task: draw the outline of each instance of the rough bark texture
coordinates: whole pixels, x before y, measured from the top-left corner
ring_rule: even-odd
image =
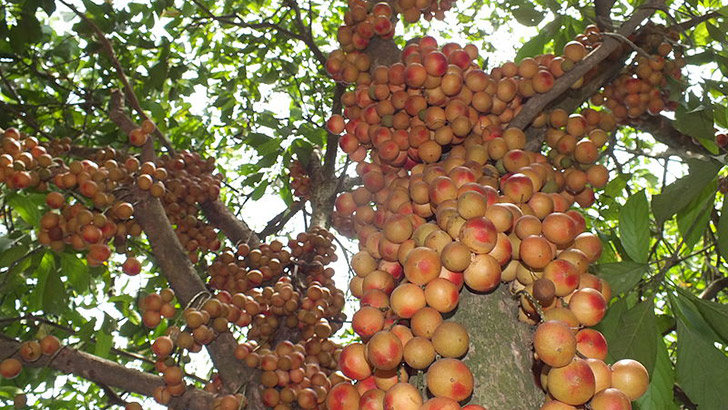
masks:
[[[66,347],[61,350],[54,356],[44,356],[32,363],[22,363],[27,367],[49,367],[66,374],[72,374],[105,386],[113,386],[119,389],[148,396],[152,396],[156,387],[164,385],[164,381],[161,377],[123,366],[115,362],[108,360],[80,351]],[[196,410],[207,410],[212,408],[213,395],[204,391],[195,389],[189,389],[181,397],[175,398],[168,404],[173,408]],[[4,353],[17,352],[20,344],[14,340],[0,337],[0,352]],[[17,353],[7,357],[15,357],[22,361]],[[0,358],[6,358],[6,354],[1,354]]]
[[[532,327],[516,320],[518,308],[516,301],[512,299],[507,287],[501,284],[497,290],[489,294],[475,294],[465,290],[461,293],[460,304],[452,319],[465,326],[470,336],[470,349],[464,361],[469,365],[476,378],[476,383],[471,403],[480,404],[489,409],[538,409],[544,399],[544,392],[539,389],[534,381],[532,370],[533,360],[531,351]]]

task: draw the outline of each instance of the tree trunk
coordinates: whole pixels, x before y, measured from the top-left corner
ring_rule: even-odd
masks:
[[[476,383],[470,403],[482,405],[489,409],[537,409],[544,402],[544,393],[536,384],[532,369],[533,363],[533,355],[531,347],[533,330],[531,326],[517,320],[518,306],[505,285],[501,284],[497,290],[488,294],[474,294],[467,290],[462,290],[459,307],[451,318],[465,326],[470,336],[470,348],[464,360],[469,366],[474,375]]]

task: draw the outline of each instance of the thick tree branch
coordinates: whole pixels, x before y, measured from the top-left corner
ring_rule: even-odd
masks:
[[[581,61],[575,65],[573,69],[558,79],[552,89],[546,93],[531,97],[523,107],[520,113],[511,121],[510,126],[522,129],[525,129],[538,114],[544,110],[549,104],[565,92],[576,82],[594,67],[603,61],[616,50],[621,46],[621,41],[611,37],[606,37],[600,46],[595,49]],[[641,23],[654,12],[654,7],[647,7],[656,3],[651,3],[635,10],[634,15],[619,28],[618,33],[626,37],[633,33]],[[661,5],[663,1],[655,2]]]
[[[234,243],[246,243],[254,248],[260,246],[260,237],[254,233],[250,227],[244,222],[236,218],[229,208],[219,200],[201,203],[200,207],[207,219],[212,225],[221,230],[230,241]]]
[[[611,10],[616,0],[595,0],[595,14],[597,26],[603,31],[611,31],[613,28],[611,17]]]
[[[684,158],[693,157],[697,155],[711,155],[702,145],[696,144],[692,138],[682,133],[675,128],[671,120],[663,116],[659,115],[657,116],[643,116],[633,120],[631,125],[636,129],[650,134],[658,141],[666,145],[673,150],[673,153]]]
[[[194,268],[173,229],[159,200],[149,196],[141,196],[134,208],[134,216],[141,226],[147,237],[161,272],[166,278],[182,305],[186,305],[197,296],[209,294],[208,290]],[[260,391],[258,387],[259,371],[247,367],[235,358],[233,352],[238,343],[230,332],[219,334],[213,342],[206,346],[214,365],[218,371],[226,392],[236,393],[242,386],[247,386],[248,397],[251,403],[260,403]],[[150,139],[143,148],[142,160],[154,160],[154,154]],[[233,227],[238,234],[243,224],[233,218],[221,224],[227,229]],[[126,126],[131,120],[117,115],[110,115],[120,128]],[[223,208],[218,208],[224,217]],[[231,215],[228,209],[227,215]]]
[[[148,120],[149,118],[141,107],[138,99],[135,94],[134,90],[125,74],[122,66],[118,59],[111,43],[105,35],[96,24],[83,13],[80,12],[77,8],[63,0],[59,1],[70,9],[86,23],[91,27],[106,54],[116,71],[118,76],[124,87],[125,95],[129,100],[133,108],[143,120]],[[174,154],[174,150],[170,141],[158,128],[155,128],[154,134],[167,149],[170,154]]]
[[[728,277],[722,277],[710,283],[704,290],[700,295],[700,298],[707,300],[712,300],[717,296],[719,292],[727,288],[728,288]]]
[[[335,174],[335,167],[338,149],[338,141],[339,137],[329,132],[327,135],[327,145],[323,160],[318,151],[314,150],[309,161],[310,167],[311,182],[314,189],[311,197],[312,213],[311,226],[329,227],[330,222],[330,215],[332,211],[337,192],[338,179]],[[331,114],[339,114],[342,109],[341,97],[345,90],[345,86],[338,83],[335,85]]]
[[[32,363],[23,362],[24,366],[31,367],[49,367],[67,374],[72,374],[103,386],[109,386],[147,396],[152,396],[156,387],[165,385],[161,377],[126,367],[114,362],[68,347],[63,347],[55,356],[44,356]],[[172,400],[169,405],[175,408],[181,408],[193,410],[207,410],[212,408],[213,397],[210,393],[189,387],[182,396]],[[17,352],[19,348],[20,343],[4,335],[0,335],[0,352]],[[22,361],[18,353],[11,355]]]

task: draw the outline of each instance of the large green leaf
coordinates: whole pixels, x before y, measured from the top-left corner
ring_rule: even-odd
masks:
[[[73,290],[78,293],[84,293],[89,287],[89,283],[90,279],[88,267],[79,257],[74,254],[68,253],[64,253],[60,255],[61,274],[68,278]]]
[[[108,315],[106,314],[100,331],[95,335],[96,343],[94,351],[95,355],[103,358],[107,358],[111,349],[113,341],[112,330],[114,330],[112,323],[113,319]]]
[[[691,301],[697,308],[705,320],[711,327],[722,339],[721,343],[728,343],[728,305],[722,304],[699,298],[682,289],[677,288],[680,296]]]
[[[32,226],[38,226],[40,215],[37,204],[32,201],[27,197],[16,194],[9,196],[8,203],[14,211],[18,213],[25,222]]]
[[[713,112],[710,106],[701,104],[692,109],[689,109],[680,104],[675,111],[675,120],[673,123],[676,129],[683,133],[692,137],[699,141],[703,146],[714,154],[718,153],[717,147],[714,142],[714,135]]]
[[[656,343],[657,349],[657,353],[655,365],[652,372],[650,372],[650,383],[647,391],[635,403],[638,410],[673,410],[678,408],[673,401],[673,388],[675,377],[673,366],[663,339],[661,335],[658,335]]]
[[[596,265],[598,275],[606,280],[612,288],[613,294],[618,295],[626,292],[635,287],[642,277],[648,270],[648,265],[643,263],[637,263],[629,261],[609,263]]]
[[[701,194],[695,198],[682,210],[677,215],[678,228],[686,246],[689,252],[695,245],[702,236],[708,223],[711,214],[713,210],[713,205],[717,190],[717,179],[714,179],[711,183],[707,185]]]
[[[690,399],[702,409],[718,409],[725,408],[725,389],[728,384],[728,358],[725,353],[716,349],[711,340],[707,339],[697,332],[686,322],[679,318],[677,329],[677,343],[676,380]]]
[[[620,212],[619,223],[620,240],[626,252],[633,261],[640,263],[646,263],[648,259],[649,248],[650,244],[649,215],[649,207],[645,192],[644,189],[629,198]]]
[[[691,159],[687,161],[690,169],[688,174],[667,186],[663,192],[659,195],[654,196],[652,200],[652,210],[658,223],[661,224],[681,210],[685,208],[691,201],[701,193],[706,186],[711,182],[722,166],[719,162],[712,160],[705,160]]]
[[[653,304],[650,300],[637,303],[621,315],[617,329],[607,340],[609,345],[608,354],[608,359],[613,362],[625,358],[630,358],[640,361],[651,373],[655,363],[657,351],[657,339],[660,335],[656,323]]]

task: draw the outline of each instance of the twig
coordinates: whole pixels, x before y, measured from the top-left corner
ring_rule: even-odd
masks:
[[[627,44],[636,51],[640,54],[648,58],[648,59],[652,59],[652,56],[643,49],[630,40],[625,36],[616,32],[603,32],[602,35],[605,36],[615,38]]]
[[[270,235],[277,233],[288,221],[304,207],[306,201],[297,201],[270,220],[263,229],[256,235],[260,238],[265,238]]]
[[[96,35],[99,42],[109,58],[116,71],[119,78],[123,85],[126,96],[129,100],[132,107],[144,121],[150,119],[141,107],[138,99],[114,51],[112,44],[96,24],[83,13],[82,13],[74,6],[64,0],[58,0],[63,4],[70,9],[86,23],[90,26]],[[175,152],[169,139],[160,131],[159,127],[155,127],[154,134],[167,149],[173,156]]]

